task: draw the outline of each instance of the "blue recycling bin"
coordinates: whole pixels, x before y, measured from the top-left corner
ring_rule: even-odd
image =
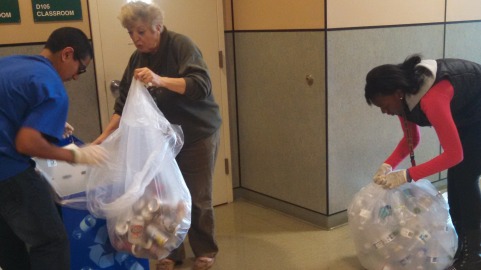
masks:
[[[145,259],[137,258],[127,253],[116,251],[112,246],[110,242],[105,219],[98,219],[93,216],[86,210],[79,210],[66,207],[62,207],[61,210],[63,220],[69,236],[71,255],[71,270],[149,270],[149,260]]]

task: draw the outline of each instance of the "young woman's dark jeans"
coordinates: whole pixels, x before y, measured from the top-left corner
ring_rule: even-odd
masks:
[[[70,270],[70,254],[68,238],[65,228],[55,204],[49,184],[32,167],[19,174],[0,182],[0,267],[4,270]]]

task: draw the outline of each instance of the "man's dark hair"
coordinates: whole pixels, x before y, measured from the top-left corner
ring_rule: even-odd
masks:
[[[49,50],[53,53],[60,51],[67,47],[72,47],[74,50],[74,56],[76,60],[83,59],[87,57],[93,58],[93,50],[91,45],[87,37],[84,32],[79,29],[72,27],[63,27],[57,29],[52,32],[47,41],[44,48]]]

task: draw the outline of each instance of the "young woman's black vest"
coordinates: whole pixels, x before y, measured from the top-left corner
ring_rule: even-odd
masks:
[[[448,79],[454,87],[454,95],[451,104],[451,110],[454,121],[458,129],[467,126],[477,123],[481,124],[481,65],[469,61],[457,59],[440,59],[435,61],[437,62],[437,71],[435,84],[441,80]],[[406,118],[410,121],[422,126],[432,126],[420,107],[420,102],[410,111],[406,108]]]

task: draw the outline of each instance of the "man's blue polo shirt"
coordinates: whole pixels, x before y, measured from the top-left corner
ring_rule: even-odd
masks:
[[[15,146],[16,135],[21,127],[28,127],[40,131],[49,142],[61,139],[63,133],[68,111],[68,97],[62,80],[50,61],[41,55],[17,55],[0,58],[0,181],[16,175],[31,166],[31,158],[17,152]]]

